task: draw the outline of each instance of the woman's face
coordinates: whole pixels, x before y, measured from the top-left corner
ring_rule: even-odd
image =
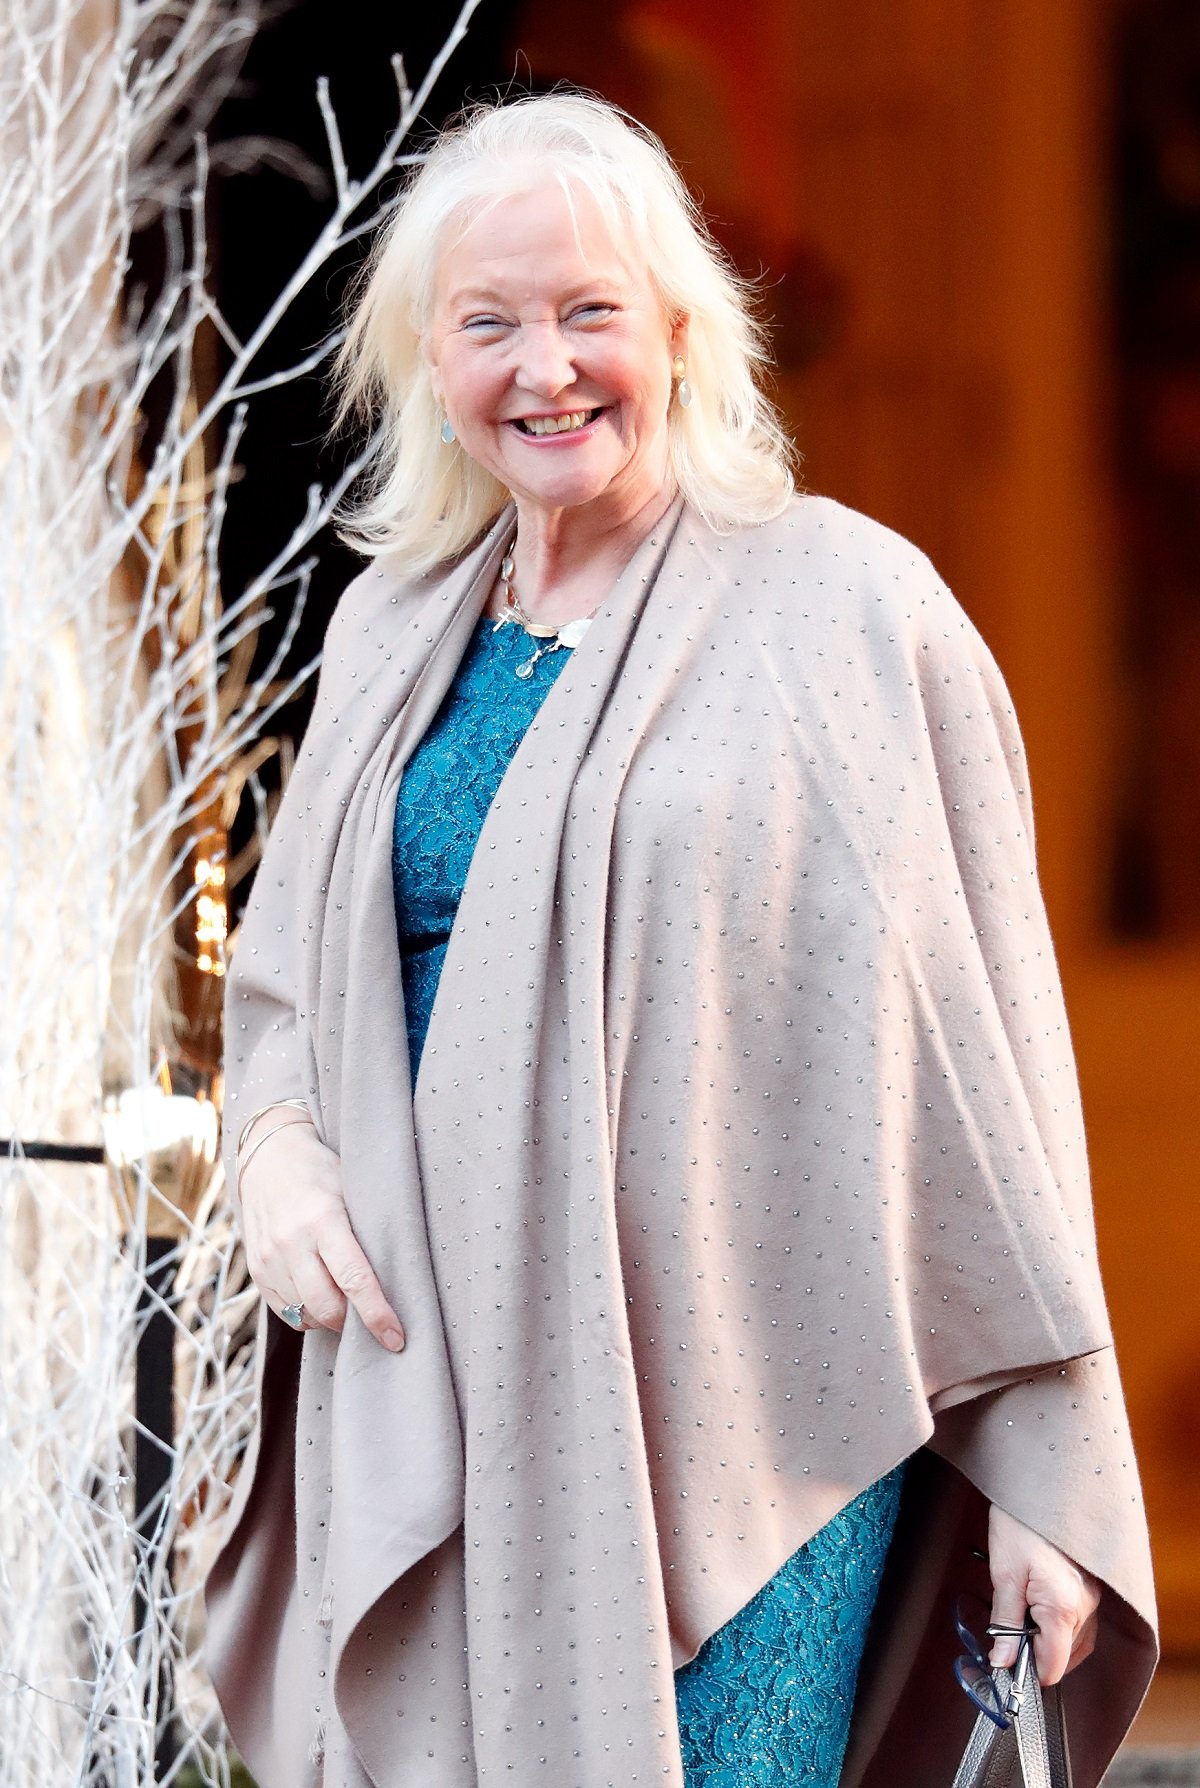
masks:
[[[597,504],[596,519],[619,524],[665,489],[668,477],[667,426],[674,354],[684,351],[685,324],[666,320],[645,267],[615,239],[595,199],[584,188],[574,194],[575,219],[560,185],[551,182],[503,199],[475,219],[442,255],[437,271],[432,325],[425,343],[435,395],[445,410],[463,449],[507,486],[522,509],[556,513]]]

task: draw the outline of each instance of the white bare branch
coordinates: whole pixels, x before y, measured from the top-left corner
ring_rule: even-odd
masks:
[[[254,398],[322,366],[341,338],[335,331],[297,361],[274,352],[280,323],[307,284],[388,212],[384,183],[417,157],[407,141],[479,0],[467,0],[445,46],[414,91],[396,59],[398,119],[366,173],[351,170],[325,82],[315,96],[328,141],[328,171],[302,164],[300,178],[329,208],[313,241],[244,340],[209,291],[204,130],[231,84],[259,18],[258,0],[0,0],[0,862],[0,987],[0,1408],[0,1788],[135,1788],[191,1770],[188,1780],[228,1784],[230,1759],[199,1656],[199,1585],[251,1424],[256,1293],[246,1278],[215,1162],[214,1064],[181,1066],[181,974],[196,975],[197,871],[242,873],[253,847],[222,863],[222,836],[245,789],[261,836],[270,810],[258,775],[291,752],[270,730],[312,669],[289,670],[313,566],[312,547],[372,446],[328,490],[310,489],[302,517],[243,589],[222,590],[218,546]],[[173,1340],[176,1441],[163,1453],[134,1402],[138,1341],[156,1321]],[[166,274],[150,295],[129,287],[133,236],[151,223],[160,233]],[[96,1145],[106,1141],[108,1168],[27,1157],[21,1141]],[[135,1473],[139,1437],[165,1468],[157,1500],[138,1517]],[[220,168],[284,159],[278,146],[257,138],[220,148]],[[221,343],[222,371],[206,386],[197,372],[201,331]],[[254,647],[269,614],[282,619],[270,649]],[[159,1767],[168,1737],[178,1750],[165,1776]]]

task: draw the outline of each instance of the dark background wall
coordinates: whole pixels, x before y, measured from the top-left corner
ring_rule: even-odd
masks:
[[[250,151],[248,170],[215,178],[209,202],[216,291],[226,316],[243,339],[257,322],[319,231],[333,201],[326,141],[316,99],[317,78],[327,75],[351,174],[369,170],[399,112],[391,56],[403,52],[411,88],[417,88],[450,30],[458,8],[442,0],[411,7],[380,6],[376,0],[307,0],[282,11],[254,38],[235,95],[222,107],[213,136],[217,143],[273,139],[279,152]],[[349,444],[329,441],[330,407],[322,374],[314,373],[255,399],[239,456],[242,476],[232,493],[221,547],[224,588],[237,592],[270,559],[303,514],[309,484],[329,482],[343,466]],[[512,20],[510,0],[486,0],[423,113],[425,136],[473,97],[509,83],[515,60],[506,46]],[[328,334],[338,314],[346,284],[367,245],[361,240],[311,282],[292,308],[257,370],[264,372],[298,361]],[[315,548],[318,563],[294,656],[297,666],[317,652],[333,602],[360,563],[327,529]],[[292,730],[301,730],[311,695],[297,701],[287,720]],[[278,632],[279,621],[264,628],[264,645]],[[398,190],[397,176],[382,189],[386,197]]]

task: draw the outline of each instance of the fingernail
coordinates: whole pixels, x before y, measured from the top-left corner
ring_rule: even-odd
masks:
[[[396,1328],[390,1328],[384,1331],[383,1340],[386,1346],[393,1351],[401,1351],[405,1344],[405,1337],[402,1331]]]

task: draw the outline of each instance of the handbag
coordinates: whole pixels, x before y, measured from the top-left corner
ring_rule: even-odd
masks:
[[[1064,1711],[1058,1687],[1043,1689],[1037,1677],[1030,1629],[1025,1629],[1012,1670],[997,1666],[988,1671],[990,1712],[972,1695],[981,1708],[954,1779],[953,1788],[1071,1788],[1071,1770]]]

